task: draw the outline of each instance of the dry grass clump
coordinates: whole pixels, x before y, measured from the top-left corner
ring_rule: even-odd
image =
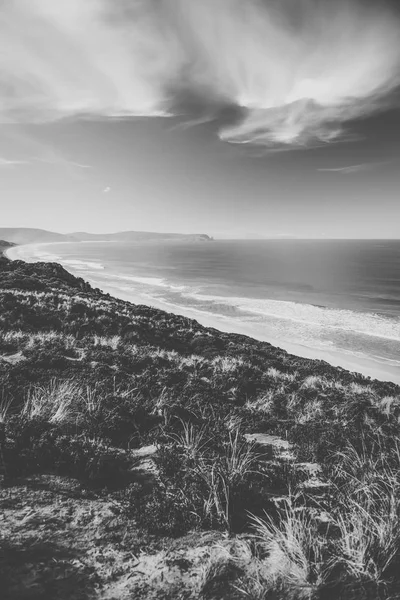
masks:
[[[315,375],[309,375],[311,376],[306,377],[303,382],[301,386],[304,389],[313,388],[317,389],[321,389],[323,388],[325,384],[325,380],[323,377]]]
[[[303,507],[296,508],[296,498],[289,496],[284,505],[280,520],[276,522],[267,514],[263,520],[254,516],[254,526],[258,542],[265,554],[262,564],[263,568],[261,573],[264,584],[264,589],[271,590],[277,589],[285,592],[286,598],[307,599],[313,597],[316,590],[325,583],[328,573],[325,559],[326,549],[326,540],[319,533],[319,524],[313,512]]]
[[[310,600],[317,597],[318,592],[326,582],[328,573],[325,560],[326,540],[318,533],[318,522],[313,513],[305,508],[296,508],[296,497],[288,496],[279,521],[275,521],[268,514],[263,518],[253,518],[254,535],[234,538],[221,545],[215,547],[204,570],[202,580],[202,593],[224,582],[226,595],[220,597],[231,597],[255,600]]]
[[[47,385],[30,387],[20,414],[27,420],[38,419],[57,425],[80,425],[98,416],[102,407],[102,403],[106,396],[97,385],[86,385],[79,380],[71,379],[61,379],[53,378]],[[136,388],[117,386],[114,381],[113,394],[121,400],[128,399],[136,400]]]
[[[307,390],[307,389],[320,391],[324,392],[328,391],[347,392],[349,391],[349,386],[344,385],[343,383],[333,378],[329,378],[323,375],[309,375],[301,383],[300,389]],[[372,387],[363,385],[353,382],[350,386],[355,386],[355,393],[360,394],[368,393],[368,394],[372,393]]]
[[[359,395],[364,395],[366,394],[370,396],[374,396],[375,395],[374,391],[370,385],[363,385],[355,382],[351,382],[349,386],[348,392],[352,394]]]
[[[389,417],[394,414],[399,412],[400,406],[400,396],[385,396],[378,401],[378,405],[380,410],[385,416]]]
[[[251,400],[246,401],[245,408],[251,412],[260,412],[266,415],[272,414],[274,409],[274,404],[275,390],[268,390],[257,397]]]
[[[214,546],[211,550],[207,561],[202,566],[199,582],[199,594],[201,598],[213,598],[217,597],[226,598],[256,598],[250,593],[250,587],[249,583],[253,584],[259,577],[260,564],[254,552],[254,546],[246,539],[235,537],[226,540]]]
[[[304,404],[302,408],[295,417],[297,423],[302,424],[315,421],[323,416],[324,410],[323,401],[318,398],[314,398]],[[293,405],[292,410],[296,407]]]
[[[41,332],[29,334],[27,335],[25,343],[25,349],[31,349],[39,345],[39,346],[47,344],[55,341],[65,337],[58,332],[52,331],[47,332]]]
[[[370,581],[378,585],[386,579],[391,571],[398,566],[400,547],[400,446],[396,440],[389,449],[383,439],[378,437],[374,446],[368,449],[364,442],[361,452],[350,446],[346,451],[338,455],[340,461],[333,475],[338,482],[337,500],[339,508],[334,514],[335,523],[340,533],[336,546],[336,561],[341,560],[350,578],[362,581]]]
[[[10,410],[12,404],[12,400],[4,397],[0,400],[0,424],[4,424],[5,423]]]
[[[289,373],[282,372],[275,368],[276,367],[271,367],[266,371],[266,375],[270,378],[274,380],[275,382],[280,381],[291,382],[295,381],[298,376],[298,372],[296,371]]]
[[[180,365],[183,367],[200,367],[206,362],[204,358],[200,356],[194,354],[190,356],[183,357],[179,357],[180,356],[176,353],[179,359]]]
[[[71,380],[62,380],[52,379],[48,385],[43,387],[34,387],[29,392],[21,413],[26,419],[42,419],[54,424],[69,424],[76,423],[80,412],[79,407],[82,394],[82,390],[77,381]]]
[[[22,354],[28,351],[31,353],[38,350],[48,348],[53,348],[61,352],[65,351],[69,352],[72,350],[80,355],[81,360],[85,354],[85,350],[79,346],[79,342],[75,336],[71,334],[67,334],[53,330],[36,333],[19,331],[9,332],[4,332],[0,331],[0,346],[7,349],[9,354],[13,349],[18,351]]]
[[[96,348],[96,346],[104,347],[108,347],[116,351],[121,344],[122,342],[121,336],[116,335],[109,337],[103,336],[99,336],[95,335],[93,338],[93,344]]]
[[[242,357],[237,358],[230,356],[224,356],[222,357],[218,357],[214,359],[211,363],[215,374],[220,373],[228,373],[236,371],[236,370],[247,363]]]
[[[16,342],[21,342],[21,341],[26,339],[26,338],[29,334],[26,333],[21,331],[0,331],[0,341],[5,343]]]
[[[36,386],[31,388],[28,392],[27,397],[21,412],[22,416],[29,420],[32,419],[40,419],[54,424],[63,425],[78,424],[87,417],[92,417],[99,412],[101,401],[101,396],[95,386],[93,387],[83,385],[80,381],[72,379],[65,380],[52,378],[47,386]]]

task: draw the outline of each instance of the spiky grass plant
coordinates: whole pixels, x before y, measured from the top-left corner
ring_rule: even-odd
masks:
[[[326,539],[320,536],[318,530],[318,522],[314,513],[304,507],[296,508],[296,497],[289,495],[284,504],[280,519],[276,522],[272,517],[266,514],[264,518],[254,517],[252,519],[257,539],[265,554],[263,561],[263,574],[264,588],[270,592],[276,590],[282,592],[287,599],[309,600],[315,596],[319,587],[323,585],[327,577],[326,560],[325,562]],[[262,585],[257,585],[259,589],[261,594]]]
[[[337,483],[336,506],[334,513],[335,523],[340,533],[335,548],[335,562],[341,564],[349,577],[356,581],[370,581],[378,585],[386,579],[398,560],[400,552],[400,447],[398,441],[389,441],[378,435],[370,445],[364,439],[360,451],[350,445],[344,452],[337,454],[337,465],[332,476]]]
[[[206,427],[204,426],[199,429],[192,424],[180,419],[182,430],[177,433],[171,433],[168,437],[178,444],[178,447],[182,448],[188,459],[195,460],[202,460],[204,451],[209,441],[206,436]]]
[[[254,444],[248,442],[242,439],[241,433],[239,429],[234,430],[236,431],[229,431],[229,439],[222,462],[222,471],[228,483],[231,484],[238,480],[243,480],[245,476],[251,473],[254,473],[254,467],[258,457],[254,451]]]
[[[245,482],[247,476],[256,473],[256,464],[259,457],[254,451],[254,445],[245,441],[243,441],[239,430],[233,432],[229,432],[228,442],[226,446],[224,455],[218,460],[213,460],[211,463],[207,461],[203,461],[199,463],[199,472],[208,489],[208,496],[204,504],[205,508],[205,512],[211,515],[216,513],[218,518],[225,526],[230,531],[232,527],[232,519],[234,511],[234,503],[235,495],[240,486]]]
[[[101,405],[98,392],[95,387],[86,386],[85,390],[80,389],[80,396],[83,409],[86,414],[87,415],[92,418],[98,414]]]
[[[3,397],[0,401],[0,424],[4,424],[6,421],[10,408],[12,404],[12,400]]]

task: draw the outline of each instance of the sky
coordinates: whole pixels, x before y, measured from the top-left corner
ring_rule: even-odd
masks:
[[[400,238],[400,12],[395,3],[364,0],[97,0],[1,0],[0,11],[0,227],[37,227],[66,233],[76,231],[107,232],[126,230],[204,233],[217,237]]]

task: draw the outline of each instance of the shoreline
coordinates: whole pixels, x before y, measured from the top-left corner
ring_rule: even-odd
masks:
[[[257,325],[253,326],[249,323],[242,324],[238,322],[234,323],[224,316],[210,315],[189,307],[182,308],[148,297],[137,290],[124,291],[118,288],[101,284],[85,272],[68,268],[62,266],[73,275],[87,280],[90,284],[115,297],[132,303],[150,306],[168,312],[198,321],[201,325],[219,330],[228,333],[234,333],[244,335],[265,342],[282,349],[292,355],[308,359],[325,361],[335,367],[339,367],[352,372],[358,372],[365,376],[382,381],[387,381],[400,384],[400,368],[377,360],[371,357],[365,357],[347,354],[339,351],[315,349],[311,347],[299,344],[285,342],[261,333]],[[50,246],[54,244],[50,243],[40,244],[36,243],[11,247],[5,250],[4,255],[10,260],[24,260],[28,262],[35,262],[26,255],[26,249],[30,247],[35,248],[39,246]],[[19,257],[19,250],[23,248],[24,258]]]

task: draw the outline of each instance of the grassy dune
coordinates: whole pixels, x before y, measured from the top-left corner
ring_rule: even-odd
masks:
[[[3,482],[0,497],[4,520],[0,559],[7,598],[174,598],[334,599],[400,597],[399,557],[400,539],[400,450],[397,442],[400,426],[400,388],[316,361],[295,357],[266,343],[200,326],[196,321],[118,300],[100,292],[55,264],[29,264],[0,258],[0,461]]]

